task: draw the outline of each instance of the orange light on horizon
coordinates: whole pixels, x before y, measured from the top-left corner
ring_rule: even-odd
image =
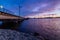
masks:
[[[33,18],[40,18],[51,17],[60,17],[60,10],[54,10],[51,12],[42,13],[30,16],[28,16],[26,17]]]

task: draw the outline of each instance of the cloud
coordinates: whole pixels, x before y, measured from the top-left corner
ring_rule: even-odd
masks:
[[[28,1],[26,1],[26,5],[24,2],[25,6],[24,4],[23,7],[21,9],[21,13],[26,14],[25,15],[25,16],[34,15],[36,15],[48,12],[53,12],[51,11],[56,10],[54,9],[59,7],[60,6],[57,7],[58,4],[60,4],[60,0],[30,0],[30,2]],[[24,13],[24,12],[25,12],[26,13]]]
[[[36,7],[31,10],[33,12],[35,12],[40,11],[38,10],[45,7],[49,4],[42,4]]]
[[[34,18],[42,17],[46,16],[47,17],[53,15],[51,14],[56,15],[53,17],[60,17],[60,4],[59,3],[55,5],[53,9],[53,7],[46,12],[41,13],[32,15],[27,16],[27,17]]]

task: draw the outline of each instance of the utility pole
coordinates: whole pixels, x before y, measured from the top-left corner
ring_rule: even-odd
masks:
[[[20,0],[18,1],[18,5],[19,9],[18,7],[19,13],[18,11],[20,17],[20,8],[21,8],[20,4]]]
[[[20,15],[20,4],[19,6],[19,17]]]

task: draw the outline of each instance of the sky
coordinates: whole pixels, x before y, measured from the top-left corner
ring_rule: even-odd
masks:
[[[3,6],[3,8],[7,9],[13,12],[14,15],[20,15],[18,14],[19,10],[18,12],[19,8],[19,4],[20,0],[0,0],[0,6]]]
[[[9,10],[14,12],[14,14],[19,15],[19,8],[20,10],[20,16],[28,17],[29,16],[36,16],[37,14],[37,16],[41,14],[46,14],[44,13],[49,14],[53,13],[54,15],[54,13],[59,14],[60,12],[59,13],[60,9],[60,0],[0,0],[0,5],[3,5],[3,7]],[[19,7],[20,5],[20,9]]]
[[[21,0],[21,12],[24,16],[28,17],[27,16],[31,17],[36,16],[43,14],[55,14],[53,13],[57,14],[60,14],[59,10],[60,12],[60,0]]]

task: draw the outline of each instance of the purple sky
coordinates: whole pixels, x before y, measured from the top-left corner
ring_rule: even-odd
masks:
[[[21,14],[21,15],[26,16],[33,15],[31,16],[44,13],[49,12],[55,10],[56,7],[58,7],[56,6],[60,4],[60,0],[21,0],[21,12],[20,10]]]
[[[33,15],[31,16],[36,15],[48,12],[55,10],[55,8],[60,7],[59,4],[60,6],[60,0],[0,0],[0,5],[5,6],[3,7],[14,12],[14,14],[19,15],[19,5],[20,7],[20,16],[28,16]],[[60,9],[59,8],[59,10],[60,10]]]

